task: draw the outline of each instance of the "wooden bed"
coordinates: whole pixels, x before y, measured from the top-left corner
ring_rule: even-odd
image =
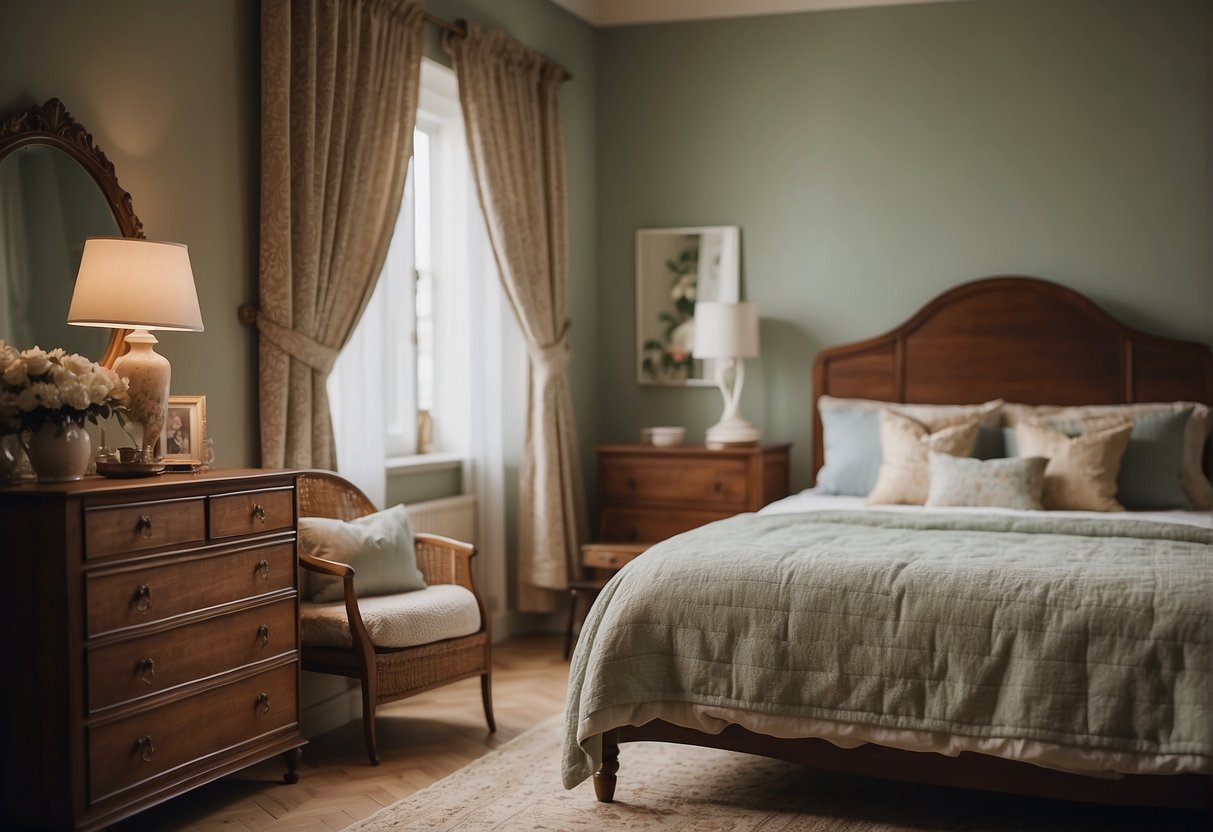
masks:
[[[1049,281],[1024,277],[994,277],[963,284],[940,295],[895,329],[870,339],[826,349],[818,355],[813,372],[814,412],[820,395],[921,403],[964,404],[999,398],[1027,404],[1107,404],[1182,400],[1213,404],[1213,354],[1206,345],[1148,335],[1116,321],[1085,296]],[[1213,809],[1213,778],[1201,774],[1131,775],[1110,779],[1065,773],[969,751],[954,757],[868,745],[846,750],[818,738],[780,739],[751,732],[735,724],[715,736],[656,720],[641,726],[625,726],[603,734],[603,763],[593,777],[598,800],[611,802],[615,791],[620,743],[650,740],[720,748],[766,756],[820,768],[874,777],[1108,804]],[[813,420],[814,473],[822,466],[823,446],[820,418]],[[1210,471],[1213,452],[1205,447],[1205,468]]]

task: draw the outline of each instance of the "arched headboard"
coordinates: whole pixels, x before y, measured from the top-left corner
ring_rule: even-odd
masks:
[[[875,338],[828,348],[818,354],[813,369],[813,479],[823,463],[823,434],[816,400],[823,394],[901,402],[957,404],[981,402],[997,398],[1029,404],[1079,405],[1184,400],[1213,404],[1213,352],[1202,344],[1149,335],[1120,323],[1079,292],[1042,279],[1014,276],[984,278],[957,286],[934,298],[903,324]]]

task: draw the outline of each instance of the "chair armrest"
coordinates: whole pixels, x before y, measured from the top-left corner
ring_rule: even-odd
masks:
[[[342,578],[352,578],[355,573],[353,568],[346,564],[321,558],[311,555],[300,553],[299,558],[300,566],[317,573]]]
[[[426,533],[414,534],[417,564],[427,584],[456,584],[476,592],[470,559],[476,555],[476,549],[470,544],[442,536]]]

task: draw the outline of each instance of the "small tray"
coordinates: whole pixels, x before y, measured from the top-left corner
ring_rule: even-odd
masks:
[[[163,462],[142,463],[136,462],[125,463],[121,462],[109,462],[97,461],[96,470],[99,475],[110,478],[131,478],[152,476],[164,473],[166,467]]]

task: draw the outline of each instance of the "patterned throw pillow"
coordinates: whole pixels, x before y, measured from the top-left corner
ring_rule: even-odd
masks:
[[[1127,420],[1099,430],[1094,430],[1072,437],[1046,424],[1027,422],[1018,424],[1016,432],[1019,453],[1024,456],[1040,456],[1050,458],[1045,473],[1044,504],[1047,509],[1098,511],[1123,511],[1123,506],[1115,499],[1119,470],[1132,430],[1132,422]]]
[[[922,422],[890,411],[882,411],[880,436],[882,459],[876,484],[867,500],[867,504],[902,504],[923,505],[927,499],[930,474],[928,454],[932,451],[958,456],[968,456],[972,451],[977,437],[980,419],[972,417],[932,433]]]
[[[1010,458],[983,460],[931,452],[929,456],[930,481],[926,506],[955,506],[998,507],[1029,510],[1043,510],[1042,498],[1048,459],[1041,457]]]

